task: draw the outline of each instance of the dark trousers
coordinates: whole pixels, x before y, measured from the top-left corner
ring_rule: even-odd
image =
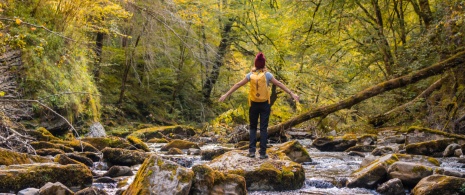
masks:
[[[249,151],[249,153],[256,153],[257,131],[258,120],[260,117],[260,149],[259,153],[262,155],[266,154],[267,143],[268,133],[267,135],[267,130],[269,119],[271,109],[270,108],[270,104],[267,102],[251,102],[251,106],[249,109],[250,132]]]

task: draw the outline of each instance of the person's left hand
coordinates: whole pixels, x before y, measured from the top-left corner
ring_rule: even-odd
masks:
[[[227,95],[225,94],[221,96],[218,100],[219,102],[223,102],[227,97]]]
[[[299,102],[299,98],[300,98],[297,94],[291,93],[292,98],[297,102]]]

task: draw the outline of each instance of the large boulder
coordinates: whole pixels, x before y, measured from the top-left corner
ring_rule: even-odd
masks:
[[[92,183],[92,174],[89,168],[82,164],[75,164],[63,165],[52,163],[45,163],[43,164],[35,164],[13,165],[0,167],[0,192],[8,192],[13,191],[17,192],[20,190],[31,187],[36,188],[40,188],[48,182],[59,182],[72,189],[76,189],[78,190],[90,186]]]
[[[403,162],[399,161],[394,163],[390,166],[388,170],[388,174],[390,178],[397,178],[401,180],[404,185],[409,187],[413,187],[423,178],[429,176],[433,174],[435,170],[435,167],[431,167],[418,163],[407,162]]]
[[[312,160],[307,150],[296,140],[288,142],[287,142],[275,148],[270,149],[270,152],[278,155],[280,154],[285,155],[291,159],[292,161],[300,163],[307,162],[312,162]]]
[[[138,171],[135,178],[133,183],[124,191],[123,195],[143,194],[161,194],[184,195],[188,195],[191,187],[194,174],[192,170],[183,167],[171,161],[165,160],[160,157],[156,155],[152,155],[146,159]]]
[[[402,181],[400,179],[396,178],[394,178],[384,183],[378,187],[376,191],[380,194],[383,195],[405,195],[405,192]]]
[[[47,183],[39,189],[39,195],[74,195],[74,192],[72,191],[61,183],[59,182],[51,183],[53,182],[49,182]]]
[[[183,139],[191,137],[195,135],[196,134],[194,128],[191,127],[178,125],[179,126],[168,126],[154,127],[138,130],[131,134],[131,135],[139,138],[145,141],[149,140],[153,138],[162,138],[179,139]]]
[[[230,174],[224,173],[214,170],[206,165],[197,165],[191,168],[193,169],[195,175],[190,193],[190,194],[194,195],[213,194],[245,195],[247,194],[246,183],[244,177],[234,174]]]
[[[388,177],[388,170],[394,163],[399,161],[406,162],[414,162],[419,163],[425,166],[438,166],[441,164],[435,158],[416,155],[394,154],[389,154],[376,159],[370,158],[373,161],[369,162],[364,162],[362,167],[352,173],[351,176],[346,183],[347,187],[353,188],[357,187],[366,188],[373,188],[379,184],[387,181]]]
[[[89,131],[86,135],[86,137],[107,137],[105,129],[101,123],[99,122],[95,122],[89,127]]]
[[[455,139],[440,139],[442,140],[437,140],[422,142],[411,144],[406,145],[406,150],[407,154],[423,155],[430,156],[435,156],[442,157],[442,155],[444,151],[450,144],[454,143]]]
[[[356,136],[354,135],[348,135],[340,137],[336,137],[330,136],[317,138],[313,141],[312,145],[321,151],[344,151],[351,147],[356,145],[358,141]]]
[[[52,162],[52,160],[51,159],[39,156],[22,153],[15,152],[11,150],[0,148],[0,165],[4,165],[23,164],[28,164],[40,162],[46,163],[44,162]]]
[[[115,165],[130,166],[140,164],[142,164],[144,161],[149,155],[148,153],[131,150],[127,150],[118,148],[106,148],[102,150],[103,155],[103,159],[111,165]]]
[[[247,157],[248,151],[234,150],[221,155],[221,156],[206,164],[213,169],[227,173],[240,175],[244,177],[246,181],[247,189],[252,191],[259,190],[278,191],[299,189],[303,186],[305,179],[305,173],[303,167],[298,163],[291,161],[290,158],[284,155],[279,155],[269,153],[270,159],[259,159]]]
[[[449,194],[465,194],[465,178],[460,178],[451,176],[437,175],[433,175],[424,178],[418,183],[412,191],[412,195],[436,195],[440,194],[444,195]]]

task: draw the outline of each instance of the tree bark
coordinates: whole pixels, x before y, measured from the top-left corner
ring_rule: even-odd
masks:
[[[232,27],[234,20],[230,18],[226,23],[223,28],[221,35],[222,38],[220,43],[212,69],[205,81],[202,88],[202,92],[204,99],[204,101],[208,102],[211,96],[211,92],[218,79],[221,66],[223,66],[224,62],[224,58],[227,51],[232,42],[230,35],[232,28]]]
[[[96,55],[96,60],[94,68],[94,78],[97,82],[99,80],[100,74],[100,69],[101,69],[100,65],[102,60],[103,42],[105,35],[103,32],[98,32],[96,36],[96,47],[94,51]]]
[[[389,80],[368,88],[354,95],[335,104],[320,107],[316,109],[302,114],[289,120],[277,125],[272,126],[268,128],[268,134],[273,135],[281,130],[285,130],[309,120],[316,117],[324,116],[342,109],[349,108],[358,103],[370,98],[391,90],[399,88],[419,81],[435,75],[442,74],[444,71],[457,66],[465,63],[465,51],[461,51],[456,54],[445,60],[428,67],[407,75]]]

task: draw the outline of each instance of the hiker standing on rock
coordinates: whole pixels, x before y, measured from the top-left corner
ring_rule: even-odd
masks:
[[[254,67],[251,72],[247,74],[245,78],[237,83],[226,93],[219,98],[219,102],[222,102],[236,90],[250,81],[249,104],[250,108],[249,109],[250,133],[249,142],[249,152],[248,156],[254,158],[256,150],[256,139],[258,119],[260,118],[260,149],[259,153],[261,159],[265,159],[269,157],[266,153],[268,135],[267,134],[267,129],[271,110],[270,99],[270,93],[268,87],[270,82],[279,87],[292,96],[295,101],[299,101],[299,96],[295,94],[279,81],[275,79],[271,73],[267,71],[265,64],[266,60],[262,52],[259,52],[255,59]]]

